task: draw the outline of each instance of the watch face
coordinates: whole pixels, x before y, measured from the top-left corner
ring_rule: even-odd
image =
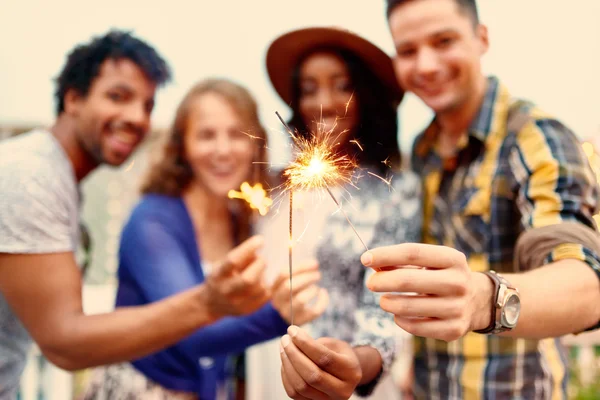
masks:
[[[510,294],[506,301],[505,305],[503,309],[503,314],[505,321],[509,327],[513,327],[516,325],[520,312],[520,297],[516,294]]]

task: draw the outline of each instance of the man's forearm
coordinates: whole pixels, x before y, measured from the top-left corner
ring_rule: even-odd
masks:
[[[383,361],[378,350],[373,347],[367,346],[360,346],[353,349],[359,361],[362,372],[362,377],[359,383],[359,385],[367,384],[373,381],[379,374],[382,368]]]
[[[88,316],[78,315],[71,318],[54,337],[59,338],[46,346],[41,346],[46,356],[59,367],[69,370],[75,370],[95,366],[136,359],[174,344],[197,329],[213,322],[217,319],[210,314],[206,306],[205,291],[204,287],[200,286],[159,302],[137,307],[119,308],[115,312]]]
[[[551,337],[558,337],[563,335],[582,331],[595,325],[600,321],[600,282],[597,276],[590,266],[579,260],[561,260],[525,273],[515,274],[502,274],[511,284],[519,290],[521,301],[521,314],[516,328],[501,335],[506,336],[536,339]],[[486,307],[480,307],[483,311],[477,314],[473,330],[485,328],[489,324],[491,313],[491,292],[489,287],[481,287],[478,291],[478,303],[483,304],[490,304],[490,308]],[[485,281],[477,280],[485,285]]]

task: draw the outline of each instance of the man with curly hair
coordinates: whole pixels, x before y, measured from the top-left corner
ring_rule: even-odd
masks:
[[[170,81],[170,71],[166,62],[150,45],[126,32],[112,31],[72,50],[57,80],[57,119],[50,130],[36,129],[0,143],[0,308],[0,399],[14,399],[32,338],[47,358],[60,368],[71,370],[135,359],[168,346],[224,316],[250,313],[266,303],[268,294],[260,278],[264,263],[255,255],[261,240],[254,237],[235,248],[203,284],[159,302],[144,306],[127,308],[101,315],[85,316],[82,309],[81,276],[74,257],[79,237],[80,181],[101,164],[120,166],[133,152],[149,130],[156,88]]]

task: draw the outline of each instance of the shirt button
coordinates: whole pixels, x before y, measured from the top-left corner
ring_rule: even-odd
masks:
[[[211,368],[214,364],[214,360],[210,357],[203,357],[199,358],[199,363],[200,365],[203,369],[207,369]]]

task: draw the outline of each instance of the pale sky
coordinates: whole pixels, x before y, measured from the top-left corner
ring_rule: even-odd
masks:
[[[270,132],[273,162],[278,162],[285,157],[284,138],[274,111],[286,116],[289,111],[272,90],[265,72],[264,59],[267,46],[277,35],[295,28],[312,25],[336,25],[350,29],[366,37],[390,53],[393,49],[384,14],[384,0],[254,0],[189,1],[107,0],[92,2],[69,0],[0,0],[0,123],[50,124],[54,119],[53,79],[61,68],[67,52],[76,44],[113,27],[130,29],[157,47],[172,66],[175,79],[171,85],[159,93],[153,120],[156,127],[168,127],[177,104],[189,87],[202,78],[216,76],[231,78],[247,86],[259,101],[262,120]],[[489,26],[492,49],[483,59],[486,72],[498,75],[515,95],[525,96],[558,116],[582,138],[600,134],[600,26],[597,19],[600,14],[600,1],[594,0],[550,0],[479,0],[482,21]],[[414,97],[408,96],[401,107],[401,145],[406,152],[416,132],[430,120],[430,112]]]

